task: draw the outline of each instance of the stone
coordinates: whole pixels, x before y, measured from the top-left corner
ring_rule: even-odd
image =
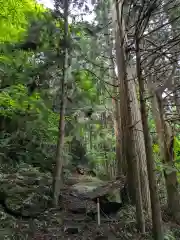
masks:
[[[96,236],[94,240],[108,240],[108,236]]]
[[[69,234],[78,234],[80,232],[80,228],[77,226],[64,226],[64,232],[65,232]]]

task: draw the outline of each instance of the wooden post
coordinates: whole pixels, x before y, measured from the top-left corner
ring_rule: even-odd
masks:
[[[97,214],[98,226],[100,226],[100,207],[99,198],[97,198]]]

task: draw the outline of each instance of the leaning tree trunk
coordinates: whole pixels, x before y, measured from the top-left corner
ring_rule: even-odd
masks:
[[[64,49],[63,70],[62,68],[63,75],[61,81],[61,101],[60,110],[59,129],[59,133],[57,145],[56,156],[55,160],[56,164],[55,169],[53,183],[53,205],[57,207],[58,203],[60,191],[62,177],[63,157],[64,141],[65,121],[65,116],[66,96],[66,88],[65,90],[66,77],[68,69],[68,52],[67,45],[65,45]],[[65,0],[64,5],[64,42],[66,43],[68,40],[68,12],[69,2]]]

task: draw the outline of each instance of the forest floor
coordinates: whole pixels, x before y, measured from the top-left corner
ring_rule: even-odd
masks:
[[[84,208],[84,202],[71,194],[72,185],[79,182],[78,176],[74,177],[70,177],[66,179],[66,183],[61,192],[60,205],[58,208],[51,208],[49,204],[50,202],[50,195],[52,183],[52,179],[50,175],[41,173],[35,168],[26,166],[22,167],[16,172],[12,170],[11,174],[0,171],[0,188],[8,193],[7,204],[11,209],[17,209],[21,208],[22,215],[28,215],[30,214],[36,216],[29,219],[15,218],[5,212],[3,207],[0,204],[0,239],[6,239],[23,240],[27,239],[46,240],[54,239],[79,240],[104,240],[125,239],[138,240],[153,239],[150,233],[151,226],[146,220],[147,234],[143,236],[136,231],[135,210],[132,206],[125,207],[120,210],[116,217],[112,218],[101,218],[101,226],[98,226],[96,221],[87,216],[87,214],[83,212]],[[165,228],[174,233],[175,239],[180,239],[180,226],[166,221]],[[92,204],[92,208],[97,207]],[[85,179],[88,183],[90,180]]]

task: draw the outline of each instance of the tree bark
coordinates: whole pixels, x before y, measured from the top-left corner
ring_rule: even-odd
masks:
[[[180,196],[178,190],[178,184],[177,173],[175,167],[174,157],[173,147],[174,137],[171,126],[164,119],[165,115],[164,106],[163,108],[162,90],[158,88],[159,89],[154,89],[152,80],[149,77],[148,82],[148,88],[150,93],[152,97],[152,108],[153,116],[155,121],[156,131],[157,132],[160,149],[160,153],[162,160],[163,165],[164,163],[164,173],[167,196],[168,207],[170,212],[178,223],[180,223]],[[170,77],[174,77],[171,74],[170,75]],[[171,81],[171,78],[170,80],[168,76],[169,81]],[[164,86],[161,87],[164,88]],[[167,79],[166,82],[168,81]]]
[[[118,97],[116,96],[115,96],[113,100],[114,110],[114,127],[116,138],[116,164],[117,168],[116,171],[116,175],[117,177],[122,175],[125,171],[124,163],[121,156],[121,134],[121,125],[120,118],[121,120],[120,113],[120,106],[118,99],[115,99]],[[115,91],[115,94],[117,95],[116,92],[118,91]]]
[[[154,111],[156,115],[155,116],[156,129],[159,137],[160,145],[162,160],[163,163],[165,168],[164,170],[164,174],[166,186],[168,201],[168,207],[170,211],[170,212],[178,223],[180,223],[180,196],[178,190],[178,185],[177,172],[175,168],[174,149],[173,150],[174,144],[174,136],[172,132],[171,126],[167,123],[165,122],[164,117],[164,111],[161,98],[156,94],[156,96],[154,96],[154,108],[157,100],[157,104],[158,110]]]
[[[111,77],[110,81],[114,86],[112,90],[114,96],[112,98],[113,108],[113,112],[112,117],[114,124],[114,130],[116,138],[116,169],[114,169],[115,175],[117,177],[122,175],[123,174],[124,164],[123,160],[121,156],[121,131],[120,114],[119,95],[119,90],[116,86],[118,82],[118,80],[115,71],[115,67],[113,59],[114,59],[113,54],[113,42],[111,37],[110,39],[111,33],[109,30],[113,27],[109,24],[109,8],[108,3],[104,2],[103,5],[103,17],[104,25],[108,25],[110,27],[104,29],[104,33],[106,40],[106,44],[108,47],[108,53],[107,57],[110,59],[109,62],[109,76]]]
[[[141,62],[140,51],[139,47],[139,43],[138,39],[139,37],[137,34],[136,39],[136,65],[137,77],[139,85],[140,106],[141,112],[142,121],[144,137],[146,152],[147,164],[149,183],[151,202],[152,214],[153,232],[155,240],[160,240],[164,239],[164,235],[163,230],[161,213],[160,202],[158,197],[157,186],[156,178],[155,173],[155,160],[154,162],[152,147],[150,134],[148,124],[148,118],[147,114],[145,98],[144,93],[145,95],[145,89],[144,82],[142,77]]]
[[[142,201],[141,188],[139,170],[139,162],[135,156],[135,152],[133,135],[131,125],[132,127],[132,122],[130,102],[130,98],[128,86],[127,81],[127,68],[125,58],[125,36],[123,18],[121,15],[123,9],[122,8],[123,4],[117,0],[115,2],[115,11],[111,14],[115,14],[116,18],[115,25],[115,46],[117,62],[118,74],[119,85],[120,97],[120,101],[121,123],[121,127],[124,131],[124,142],[122,148],[125,154],[127,160],[128,170],[128,183],[129,187],[132,186],[134,187],[130,190],[134,196],[136,205],[136,215],[138,228],[141,232],[145,232],[145,224],[143,210]]]
[[[133,70],[132,68],[130,69],[129,67],[128,72],[129,77],[128,86],[130,95],[131,99],[130,98],[132,120],[133,122],[132,127],[135,143],[135,149],[137,161],[139,160],[140,175],[141,185],[141,191],[143,202],[143,204],[144,208],[149,216],[151,216],[151,210],[150,195],[148,177],[147,168],[146,155],[144,139],[142,123],[141,115],[140,111],[139,104],[137,97],[135,77],[133,74]]]
[[[141,184],[141,191],[143,202],[143,206],[150,217],[151,213],[150,194],[149,190],[148,175],[147,170],[146,155],[144,141],[142,125],[141,116],[139,107],[139,103],[137,97],[136,88],[136,84],[133,78],[134,78],[132,68],[127,68],[128,79],[127,83],[130,96],[131,118],[132,116],[132,130],[133,136],[135,143],[135,149],[136,155],[135,155],[137,163],[139,161],[140,176]],[[123,172],[125,171],[126,167],[125,168],[126,165],[124,160],[125,158],[122,153],[121,157],[121,161]],[[122,127],[121,132],[121,149],[124,141],[123,138],[124,131]]]
[[[68,69],[68,50],[66,45],[64,48],[63,70],[62,68],[63,74],[61,81],[61,101],[60,110],[59,129],[59,134],[57,143],[57,147],[55,160],[56,164],[54,173],[53,186],[53,205],[57,207],[58,203],[60,191],[62,181],[62,177],[63,157],[64,142],[65,132],[65,116],[66,96],[66,88],[65,90],[66,77]],[[68,42],[68,13],[69,1],[64,1],[64,42]]]

